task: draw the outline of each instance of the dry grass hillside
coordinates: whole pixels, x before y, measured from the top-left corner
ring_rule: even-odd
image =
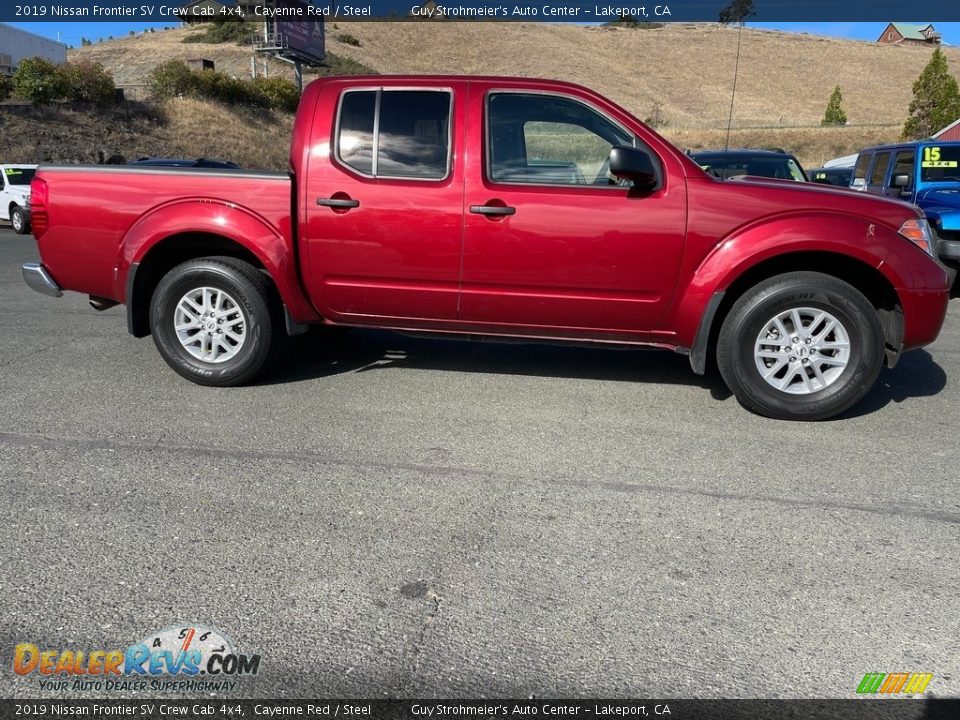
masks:
[[[117,85],[128,90],[133,89],[135,97],[137,89],[147,87],[149,73],[155,66],[168,60],[178,59],[203,58],[215,60],[217,69],[238,77],[250,77],[252,50],[232,43],[184,43],[183,38],[202,31],[188,28],[173,29],[116,38],[73,50],[69,52],[70,59],[85,59],[103,64],[113,75]],[[273,59],[269,59],[269,74],[292,78],[293,73],[291,64]],[[263,68],[264,56],[258,56],[258,68]]]
[[[240,110],[191,99],[170,100],[159,107],[130,103],[113,110],[65,106],[13,108],[0,112],[0,133],[9,140],[3,153],[4,162],[39,163],[95,163],[116,154],[132,159],[139,156],[207,157],[236,160],[246,167],[282,170],[287,167],[289,139],[292,128],[292,116],[263,110]]]
[[[568,24],[411,22],[327,24],[327,50],[356,60],[382,73],[438,73],[495,74],[562,79],[585,84],[625,106],[642,118],[648,116],[655,102],[660,102],[669,128],[725,128],[728,116],[738,30],[713,24],[672,23],[653,30],[578,26]],[[850,125],[903,123],[910,100],[912,85],[931,55],[928,48],[885,46],[864,42],[746,28],[743,35],[734,118],[734,127],[817,126],[833,87],[840,84]],[[142,85],[154,65],[169,59],[199,57],[214,59],[219,69],[240,76],[249,76],[251,50],[231,44],[182,43],[184,36],[201,31],[183,28],[116,39],[73,51],[73,56],[103,62],[121,86]],[[945,49],[954,70],[960,68],[960,49]],[[290,66],[274,60],[270,72],[290,75]],[[336,39],[345,32],[361,41],[359,48]]]
[[[331,39],[338,31],[328,29],[328,48],[384,72],[419,73],[456,71],[472,74],[501,74],[562,79],[585,84],[620,103],[643,119],[658,101],[670,126],[681,128],[726,127],[739,30],[712,24],[671,24],[652,30],[554,24],[436,23],[351,23],[347,30],[363,43],[357,48]],[[743,34],[734,119],[734,127],[818,125],[834,85],[842,86],[844,105],[851,124],[903,124],[914,82],[930,57],[930,49],[876,45],[871,43],[746,28]],[[949,48],[945,51],[954,70],[960,69],[960,50]]]
[[[385,73],[436,73],[497,74],[564,79],[590,86],[645,119],[658,102],[665,125],[660,131],[682,148],[718,147],[724,145],[738,30],[713,24],[670,24],[651,30],[553,24],[423,22],[419,23],[343,23],[327,25],[327,50]],[[892,46],[748,28],[744,29],[731,146],[777,146],[792,150],[809,166],[867,145],[896,138],[905,119],[914,81],[930,57],[930,49]],[[87,158],[96,147],[126,154],[178,154],[229,157],[247,166],[284,167],[290,118],[270,113],[235,111],[200,102],[178,101],[152,118],[151,113],[104,127],[89,110],[91,128],[80,144],[69,139],[82,130],[83,110],[50,110],[41,133],[26,132],[15,153],[34,145],[44,156],[78,152]],[[182,39],[199,30],[181,28],[118,38],[72,51],[71,56],[102,62],[132,98],[143,98],[150,69],[167,59],[212,58],[219,69],[242,78],[250,75],[251,49],[232,44],[184,43]],[[817,127],[833,86],[840,84],[850,125],[838,129]],[[272,60],[268,73],[290,77],[293,71],[288,64]],[[3,112],[0,121],[8,130],[25,117]],[[945,49],[953,70],[960,68],[960,49]],[[359,41],[359,46],[340,40],[345,32]],[[51,142],[55,136],[66,143],[58,151]]]

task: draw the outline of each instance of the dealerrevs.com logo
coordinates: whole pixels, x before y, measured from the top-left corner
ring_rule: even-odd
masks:
[[[261,656],[237,653],[231,640],[218,630],[195,625],[169,628],[149,635],[141,641],[122,649],[67,650],[44,648],[32,643],[19,643],[14,650],[13,670],[18,676],[37,676],[41,690],[147,690],[222,691],[234,689],[238,679],[253,676],[259,671]]]

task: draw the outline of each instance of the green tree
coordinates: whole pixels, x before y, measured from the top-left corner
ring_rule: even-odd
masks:
[[[847,122],[847,117],[842,107],[842,103],[843,99],[840,87],[836,86],[831,95],[821,125],[826,126],[834,126],[845,125]]]
[[[149,76],[149,83],[153,96],[158,99],[163,99],[190,95],[193,85],[192,74],[188,66],[181,60],[171,60],[154,67]]]
[[[251,83],[253,91],[258,97],[258,102],[274,109],[289,112],[295,112],[299,104],[300,94],[295,84],[287,79],[276,77],[254,79]]]
[[[13,90],[13,83],[10,77],[0,73],[0,101],[4,101],[8,99]]]
[[[113,103],[116,98],[116,87],[112,76],[101,64],[85,60],[66,63],[58,69],[64,84],[64,93],[69,99],[79,102],[89,102],[104,105]]]
[[[905,123],[902,135],[903,139],[916,139],[928,137],[960,117],[960,90],[956,79],[950,74],[946,57],[938,46],[935,50],[931,59],[913,86],[913,99],[909,107],[909,117]]]
[[[14,92],[23,99],[41,103],[46,103],[63,98],[66,94],[66,86],[65,79],[55,64],[45,58],[33,57],[21,61],[13,77]]]

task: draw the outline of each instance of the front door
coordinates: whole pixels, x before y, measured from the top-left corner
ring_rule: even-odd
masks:
[[[655,329],[671,300],[683,251],[686,214],[686,192],[683,178],[662,179],[658,190],[643,193],[621,185],[608,176],[608,158],[611,146],[640,144],[625,128],[582,100],[562,95],[478,89],[470,103],[483,103],[484,133],[483,162],[472,164],[466,180],[462,285],[460,304],[460,320],[520,334],[606,336]]]

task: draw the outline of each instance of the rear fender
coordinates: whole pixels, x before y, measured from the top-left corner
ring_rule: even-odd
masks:
[[[162,252],[164,239],[187,234],[201,234],[217,236],[236,244],[255,256],[272,279],[292,319],[297,322],[310,322],[317,319],[317,315],[303,291],[298,278],[295,252],[291,241],[282,235],[263,218],[241,207],[221,200],[180,200],[157,208],[139,218],[123,237],[115,267],[114,288],[116,297],[128,302],[127,291],[128,275],[132,266],[141,264],[153,252]]]

